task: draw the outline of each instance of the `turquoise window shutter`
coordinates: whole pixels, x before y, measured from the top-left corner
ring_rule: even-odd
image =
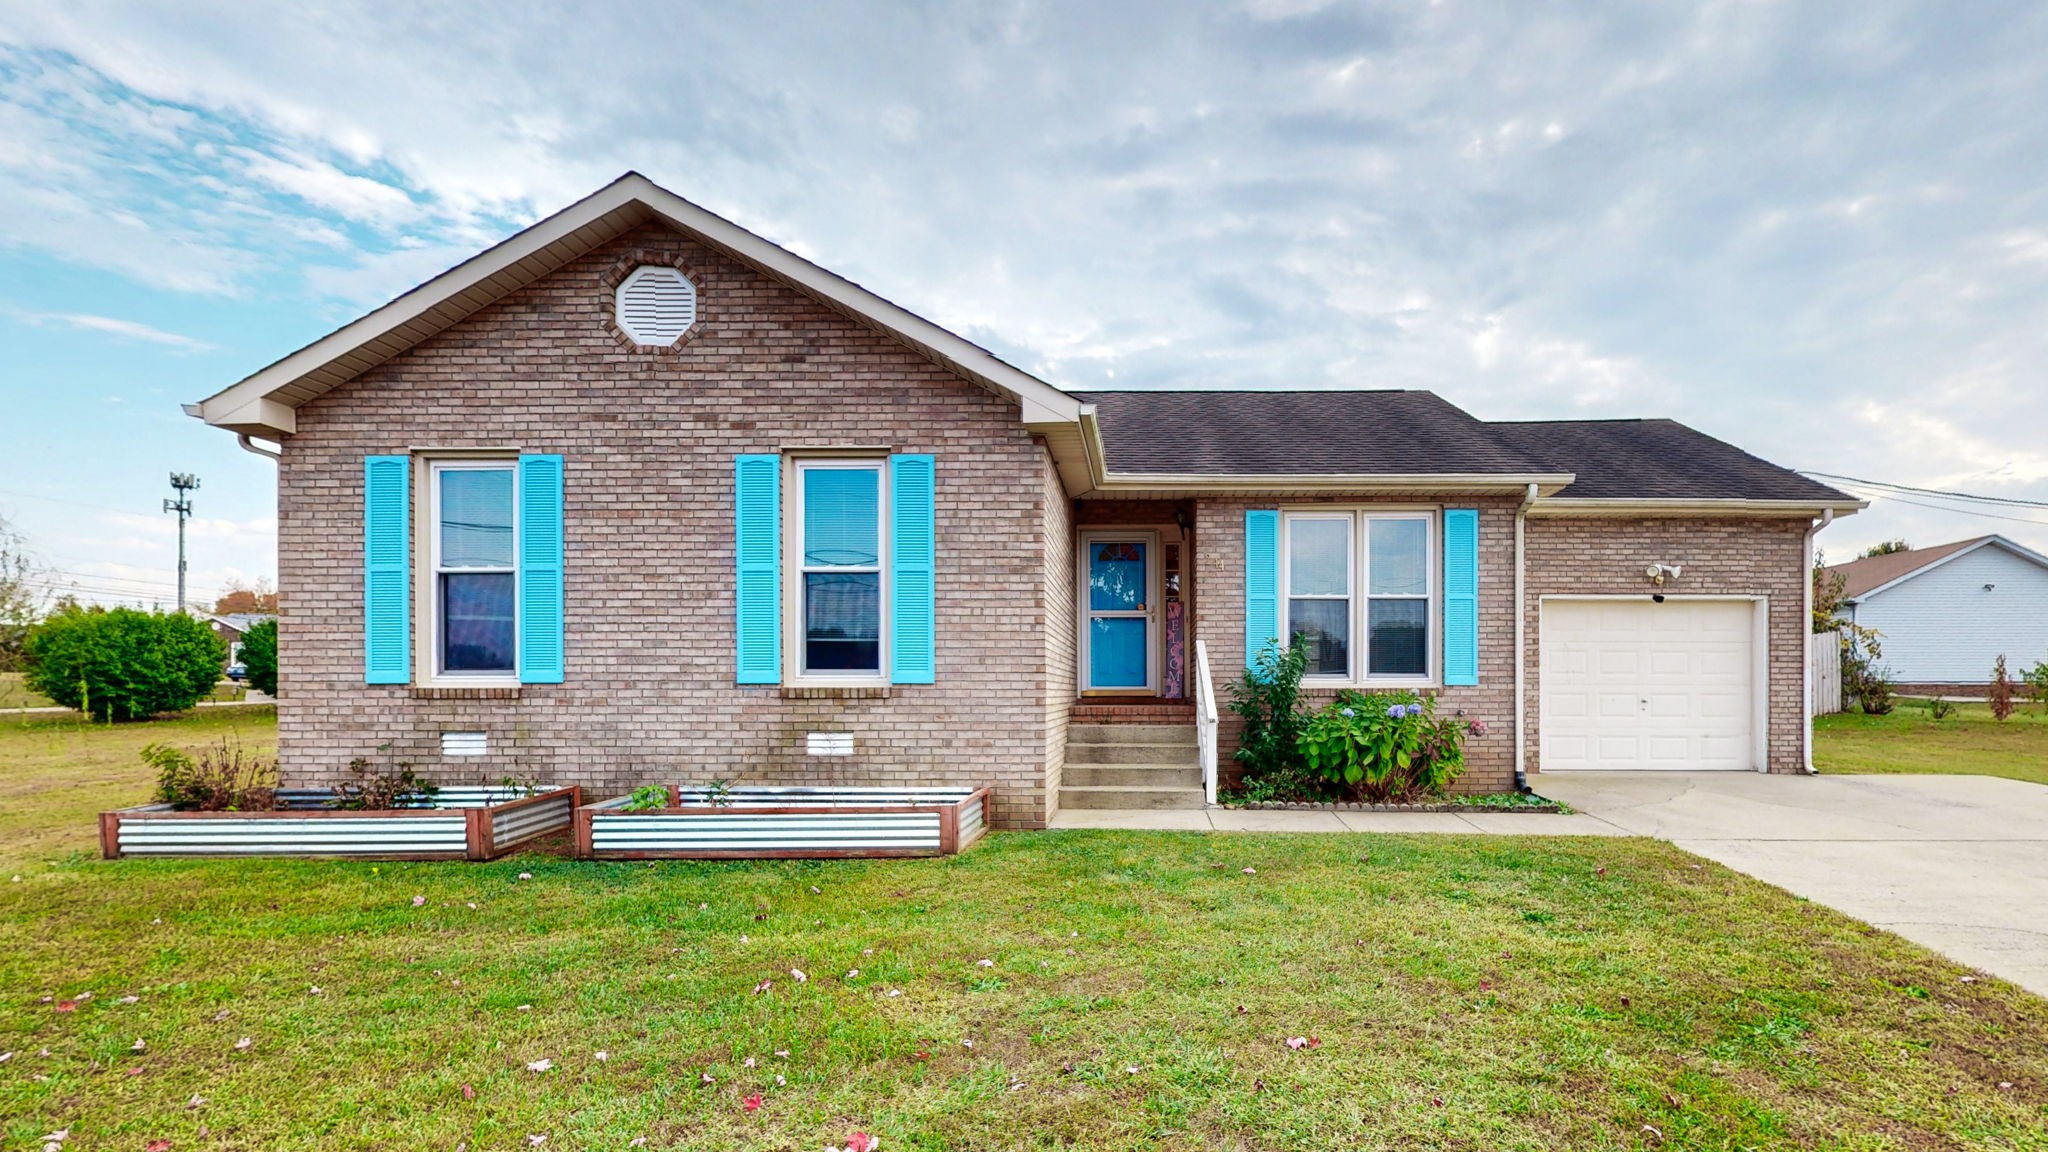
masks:
[[[741,684],[778,684],[781,680],[780,488],[781,460],[776,454],[743,454],[735,457],[736,576],[737,627],[737,682]]]
[[[1245,516],[1245,665],[1250,668],[1267,646],[1277,644],[1280,636],[1278,582],[1278,512],[1273,510],[1247,510]]]
[[[893,455],[890,459],[889,671],[892,684],[929,684],[935,681],[935,471],[932,455]]]
[[[410,665],[409,493],[410,457],[403,455],[375,455],[366,457],[364,478],[365,602],[365,682],[371,684],[408,684]]]
[[[561,455],[520,455],[518,462],[518,674],[521,683],[559,684],[564,681],[564,461]]]
[[[1444,610],[1443,683],[1447,686],[1470,686],[1478,684],[1478,511],[1473,509],[1447,509],[1444,513]]]

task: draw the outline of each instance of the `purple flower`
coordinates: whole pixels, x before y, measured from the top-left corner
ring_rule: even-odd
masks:
[[[1355,717],[1355,711],[1350,708],[1345,708],[1340,711],[1340,715],[1346,718],[1351,718]]]
[[[1405,707],[1398,703],[1388,707],[1387,714],[1389,718],[1398,719],[1404,718],[1406,714]]]
[[[1407,705],[1407,715],[1411,717],[1421,716],[1425,710],[1420,703]]]

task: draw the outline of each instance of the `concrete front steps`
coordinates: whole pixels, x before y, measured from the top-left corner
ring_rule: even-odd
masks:
[[[1121,723],[1070,723],[1060,797],[1061,808],[1094,809],[1201,809],[1206,806],[1194,724]]]

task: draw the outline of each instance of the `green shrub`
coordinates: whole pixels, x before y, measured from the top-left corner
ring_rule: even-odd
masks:
[[[277,689],[277,620],[267,619],[254,624],[244,635],[241,652],[242,661],[245,666],[249,685],[266,694],[275,696]]]
[[[1937,695],[1928,698],[1925,703],[1931,720],[1938,721],[1943,720],[1954,714],[1957,706],[1954,702],[1941,696]]]
[[[1464,769],[1463,741],[1468,733],[1483,732],[1483,724],[1437,715],[1434,698],[1409,692],[1369,693],[1345,690],[1327,707],[1309,717],[1298,740],[1306,764],[1332,786],[1367,802],[1397,802],[1443,795]]]
[[[1242,778],[1248,783],[1301,765],[1297,742],[1303,718],[1300,712],[1299,691],[1307,660],[1307,649],[1298,642],[1283,651],[1270,644],[1230,687],[1232,699],[1230,710],[1244,721],[1235,758],[1243,765]]]
[[[2044,713],[2048,713],[2048,659],[2037,663],[2022,673],[2026,694],[2041,708]]]
[[[180,613],[147,613],[130,609],[71,606],[33,627],[24,646],[25,684],[61,705],[89,713],[94,719],[126,721],[187,709],[209,694],[220,678],[227,648],[202,620]]]
[[[271,809],[276,806],[277,767],[274,759],[247,754],[240,744],[223,738],[220,743],[201,752],[198,759],[173,746],[153,743],[141,749],[141,758],[158,772],[155,802],[171,804],[180,810],[203,811],[242,811]]]

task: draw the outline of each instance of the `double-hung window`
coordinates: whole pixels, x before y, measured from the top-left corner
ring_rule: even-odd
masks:
[[[518,617],[516,479],[512,460],[436,461],[431,464],[432,646],[434,674],[452,678],[508,678],[517,675]]]
[[[795,514],[788,519],[798,533],[791,550],[796,559],[793,624],[801,676],[825,678],[879,678],[887,668],[883,637],[885,573],[885,459],[876,457],[845,459],[797,459],[795,466]]]
[[[1435,618],[1435,576],[1431,562],[1434,514],[1426,512],[1315,511],[1286,514],[1282,545],[1286,633],[1307,647],[1306,679],[1346,683],[1427,683],[1434,674],[1431,637]]]

